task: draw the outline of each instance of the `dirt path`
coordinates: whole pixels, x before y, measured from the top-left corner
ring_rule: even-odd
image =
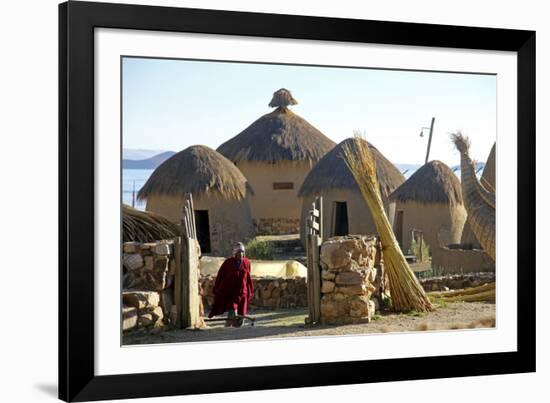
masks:
[[[249,313],[256,318],[255,326],[246,326],[239,328],[224,328],[223,321],[215,322],[209,322],[208,329],[192,331],[188,330],[165,330],[161,331],[149,330],[132,331],[123,335],[123,344],[150,344],[184,342],[230,340],[265,338],[344,335],[355,334],[437,330],[482,327],[495,327],[495,304],[487,303],[476,303],[453,302],[438,306],[434,312],[428,313],[391,314],[377,315],[369,324],[333,326],[317,326],[312,328],[304,326],[304,320],[307,315],[307,309],[299,309],[271,311],[258,311]]]

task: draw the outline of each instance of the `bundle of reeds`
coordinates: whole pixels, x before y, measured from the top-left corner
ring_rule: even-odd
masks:
[[[153,213],[141,211],[124,204],[123,203],[122,210],[123,242],[129,242],[133,241],[142,243],[174,238],[180,236],[180,230],[177,225],[162,217]]]
[[[343,148],[345,162],[352,173],[363,196],[368,206],[377,229],[383,248],[383,257],[390,288],[392,307],[395,311],[404,312],[413,310],[420,311],[430,311],[434,308],[416,277],[410,268],[396,240],[384,208],[380,193],[376,172],[376,164],[366,140],[360,135],[356,134],[353,142]]]
[[[465,302],[495,302],[496,296],[496,292],[495,283],[489,283],[477,287],[467,288],[463,290],[452,291],[443,293],[439,292],[430,293],[429,295],[435,299],[447,302],[456,302],[460,301]]]

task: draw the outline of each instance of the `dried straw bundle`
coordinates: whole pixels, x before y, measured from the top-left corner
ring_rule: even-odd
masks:
[[[419,311],[430,311],[434,308],[419,282],[410,268],[396,240],[391,226],[384,210],[379,188],[376,172],[376,164],[367,142],[360,135],[356,135],[353,143],[347,144],[343,149],[345,162],[352,173],[363,196],[369,208],[382,243],[384,254],[385,271],[388,276],[393,310],[401,312],[414,310]]]
[[[179,226],[160,216],[150,212],[146,212],[135,209],[123,203],[122,208],[122,218],[123,242],[129,242],[133,241],[142,243],[175,238],[181,236]]]

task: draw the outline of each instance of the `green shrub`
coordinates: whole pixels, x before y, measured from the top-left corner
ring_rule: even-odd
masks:
[[[246,256],[251,259],[268,260],[273,260],[273,249],[271,244],[267,242],[263,241],[259,241],[254,239],[246,244],[245,248],[246,252]]]

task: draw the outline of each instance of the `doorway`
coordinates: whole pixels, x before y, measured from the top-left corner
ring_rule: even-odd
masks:
[[[399,245],[403,251],[403,231],[404,211],[402,210],[398,210],[396,215],[395,226],[395,235]]]
[[[210,253],[211,251],[210,237],[209,224],[209,219],[208,210],[195,210],[195,217],[196,227],[198,242],[200,246],[202,253]]]
[[[333,235],[336,236],[349,235],[349,228],[347,206],[347,202],[334,202],[334,224],[333,228],[334,228]]]

